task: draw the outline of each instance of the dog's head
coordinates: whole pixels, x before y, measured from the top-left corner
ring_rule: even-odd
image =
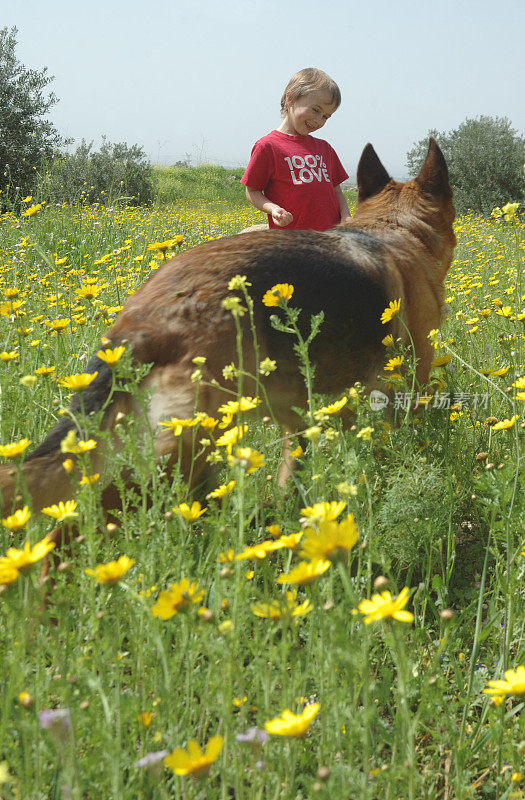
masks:
[[[397,226],[413,230],[416,235],[421,235],[447,269],[451,262],[455,239],[452,226],[455,215],[447,166],[443,155],[435,139],[430,138],[427,156],[418,176],[407,183],[398,182],[391,178],[378,157],[372,145],[368,143],[363,151],[357,170],[358,190],[357,209],[355,215],[357,222]]]

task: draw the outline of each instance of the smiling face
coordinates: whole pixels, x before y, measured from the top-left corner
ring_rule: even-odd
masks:
[[[337,104],[333,103],[331,95],[327,90],[315,90],[292,100],[287,97],[287,105],[286,116],[278,130],[291,135],[307,135],[312,134],[323,126],[337,108]]]

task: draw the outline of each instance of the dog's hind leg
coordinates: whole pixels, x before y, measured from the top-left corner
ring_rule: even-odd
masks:
[[[282,489],[286,488],[287,484],[292,477],[298,466],[298,462],[291,454],[296,446],[294,443],[289,431],[284,431],[282,453],[282,460],[278,469],[277,480],[278,486]]]
[[[86,414],[102,409],[110,394],[112,379],[110,371],[97,358],[89,365],[94,372],[98,367],[99,375],[82,399],[82,404],[76,396],[71,407],[74,417],[63,417],[50,432],[43,442],[28,457],[20,467],[3,464],[0,469],[1,510],[4,518],[25,503],[32,505],[33,510],[36,514],[45,507],[69,500],[75,495],[78,476],[76,469],[77,455],[61,447],[71,430],[81,439],[82,433],[75,420],[76,416],[82,420],[81,405]],[[127,413],[129,407],[128,395],[117,393],[106,411],[101,428],[113,430],[119,412]],[[110,479],[106,477],[107,445],[103,440],[95,438],[96,446],[89,454],[92,472],[100,472],[102,485]],[[113,436],[110,447],[111,451],[121,449],[117,437]],[[73,460],[73,469],[70,473],[63,467],[67,458]]]

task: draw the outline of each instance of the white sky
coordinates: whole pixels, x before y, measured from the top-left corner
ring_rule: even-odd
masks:
[[[522,134],[525,130],[525,0],[309,0],[90,0],[84,3],[67,0],[0,0],[0,26],[17,26],[17,56],[26,66],[39,69],[46,65],[55,79],[50,87],[60,100],[49,115],[62,135],[100,144],[101,138],[142,145],[153,162],[172,163],[190,154],[194,163],[205,160],[230,166],[246,165],[253,142],[280,124],[279,101],[285,84],[294,72],[306,66],[320,66],[336,80],[342,90],[342,105],[320,134],[333,145],[351,176],[363,147],[370,140],[392,176],[405,177],[405,153],[432,128],[451,131],[469,116],[506,116]]]

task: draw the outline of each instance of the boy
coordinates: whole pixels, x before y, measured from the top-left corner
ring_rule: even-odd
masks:
[[[322,127],[339,106],[341,98],[337,84],[323,71],[308,67],[295,74],[288,83],[281,98],[281,114],[284,120],[279,127],[255,143],[248,166],[241,180],[246,187],[247,200],[267,214],[270,228],[326,230],[351,218],[348,206],[340,185],[348,176],[334,150],[326,141],[311,136]]]

